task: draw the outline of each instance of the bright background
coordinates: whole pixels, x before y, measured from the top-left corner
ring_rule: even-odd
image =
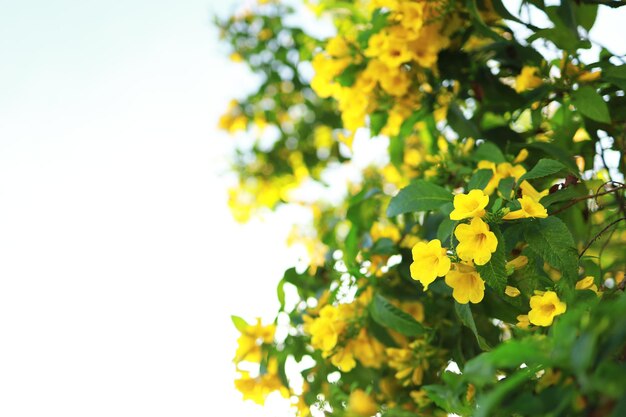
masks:
[[[271,317],[275,310],[275,286],[284,269],[295,260],[283,243],[291,224],[271,218],[242,227],[233,222],[226,207],[227,167],[226,156],[232,140],[214,128],[229,100],[254,87],[254,81],[240,65],[229,62],[210,22],[212,14],[235,10],[234,0],[135,0],[121,1],[55,0],[0,1],[0,416],[210,416],[215,415],[278,416],[278,410],[261,410],[254,405],[242,403],[234,389],[232,359],[237,334],[230,323],[230,314]],[[596,37],[621,48],[624,12],[610,19],[601,16]]]

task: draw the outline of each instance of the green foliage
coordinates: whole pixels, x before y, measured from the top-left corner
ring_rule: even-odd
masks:
[[[420,211],[424,211],[437,210],[443,205],[452,201],[452,194],[447,190],[435,184],[422,180],[417,180],[416,182],[404,188],[395,196],[391,200],[387,209],[387,216],[392,217],[405,213]]]
[[[369,309],[372,318],[380,325],[408,336],[418,336],[424,333],[426,329],[410,315],[404,312],[391,304],[389,301],[379,294],[376,294],[374,297]]]
[[[217,23],[236,60],[243,62],[259,79],[259,88],[231,104],[219,125],[236,135],[232,163],[239,182],[229,193],[229,203],[237,220],[245,221],[261,210],[309,211],[311,220],[296,224],[289,240],[303,250],[297,266],[286,270],[276,289],[279,309],[273,324],[231,317],[241,334],[235,360],[239,374],[235,384],[246,398],[262,404],[271,392],[291,399],[299,416],[308,416],[312,407],[338,417],[447,415],[476,416],[620,417],[626,413],[626,298],[624,294],[626,219],[624,151],[626,147],[626,64],[603,47],[596,57],[588,35],[600,10],[624,5],[617,1],[522,1],[519,10],[501,0],[405,0],[362,3],[324,0],[308,5],[336,27],[336,35],[325,40],[312,34],[303,5],[264,2]],[[461,374],[450,372],[453,363],[459,366]]]

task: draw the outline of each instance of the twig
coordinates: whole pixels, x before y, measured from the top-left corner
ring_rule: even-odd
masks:
[[[602,5],[604,5],[613,8],[618,8],[624,6],[626,6],[626,2],[624,1],[618,0],[614,1],[610,0],[584,0],[583,3]]]
[[[580,259],[593,243],[605,232],[610,228],[621,221],[626,220],[626,217],[622,217],[612,222],[600,231],[586,246],[581,253],[580,253],[578,258]]]
[[[557,210],[549,214],[554,215],[560,213],[565,210],[571,207],[577,203],[591,198],[595,198],[597,204],[597,198],[601,196],[606,195],[618,191],[618,190],[626,188],[626,185],[615,181],[609,181],[604,183],[597,189],[596,193],[580,197],[570,200],[570,202]],[[614,185],[619,184],[615,188],[601,193],[598,191],[603,187],[608,184]]]

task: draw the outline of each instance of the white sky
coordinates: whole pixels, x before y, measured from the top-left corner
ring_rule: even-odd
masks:
[[[252,404],[243,405],[233,387],[231,359],[234,353],[236,331],[231,327],[230,314],[271,316],[275,308],[275,285],[288,263],[283,246],[289,225],[275,222],[241,227],[232,221],[226,205],[226,181],[216,175],[227,166],[223,157],[231,139],[215,130],[218,117],[230,99],[253,85],[242,68],[228,61],[210,21],[213,11],[232,9],[233,1],[190,0],[174,1],[0,0],[0,416],[153,416],[268,415]]]
[[[240,401],[231,381],[236,332],[230,323],[230,314],[271,316],[275,308],[275,286],[285,267],[294,260],[284,249],[284,238],[291,225],[275,220],[241,227],[233,222],[226,206],[226,180],[216,175],[227,167],[224,157],[231,139],[216,131],[217,118],[229,101],[255,85],[243,68],[229,62],[209,21],[213,12],[233,9],[233,0],[21,1],[0,0],[0,416],[202,416],[219,414],[256,416],[277,414]]]

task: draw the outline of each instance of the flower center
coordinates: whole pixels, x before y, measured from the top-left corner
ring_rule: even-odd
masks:
[[[541,307],[541,311],[545,314],[547,315],[552,314],[555,310],[555,305],[551,303],[550,304],[546,304]]]

